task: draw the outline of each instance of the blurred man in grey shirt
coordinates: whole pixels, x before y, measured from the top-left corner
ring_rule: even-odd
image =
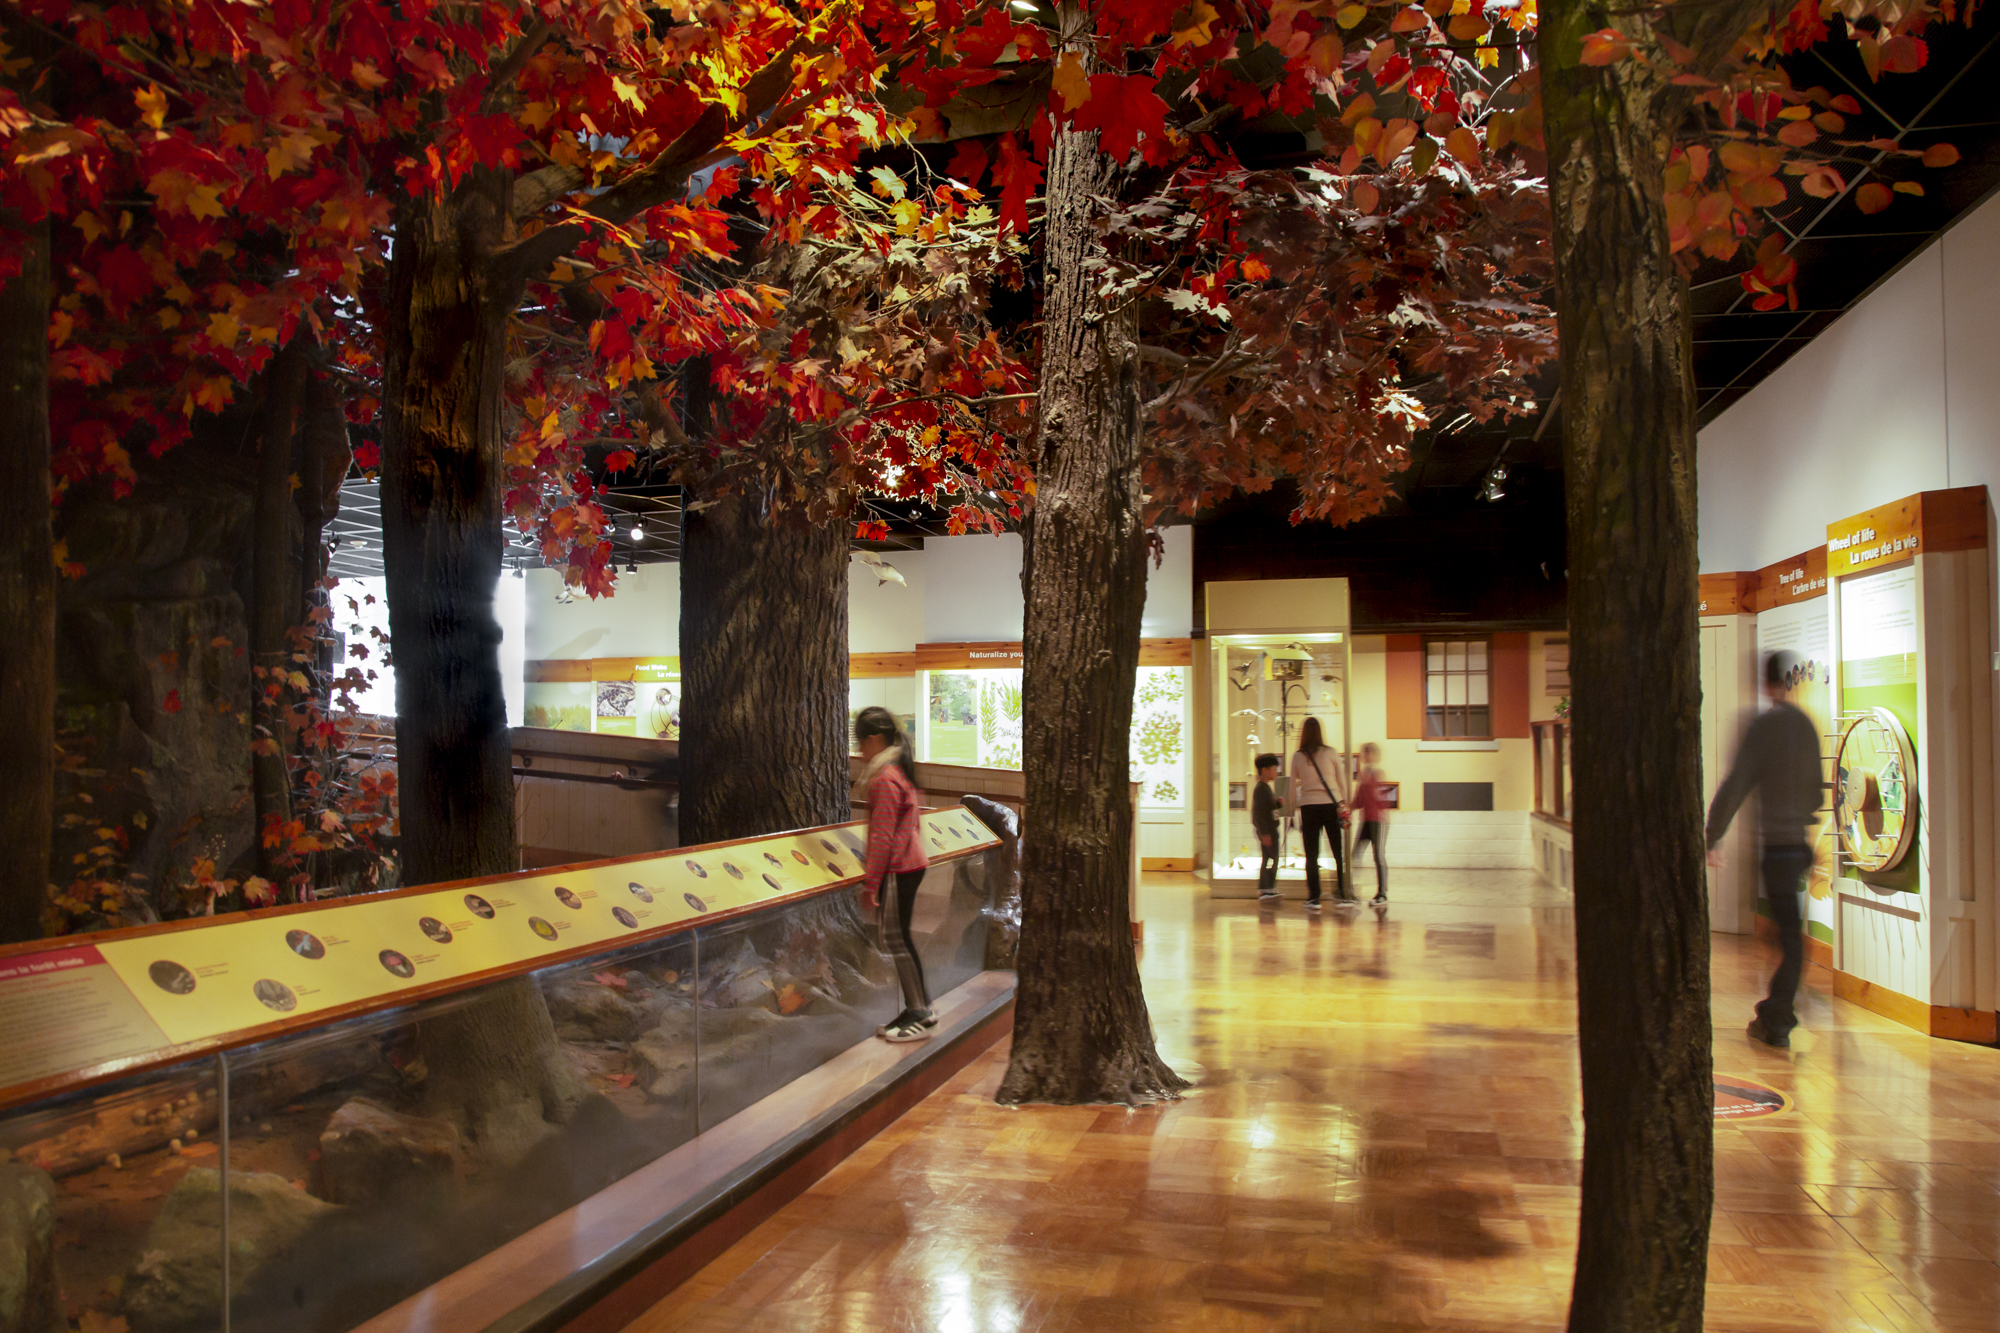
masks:
[[[1706,833],[1710,865],[1722,864],[1716,849],[1743,801],[1755,790],[1760,798],[1763,884],[1780,937],[1782,960],[1747,1032],[1753,1039],[1778,1048],[1790,1047],[1790,1031],[1798,1024],[1794,1004],[1804,958],[1802,911],[1799,896],[1814,856],[1806,834],[1821,808],[1824,786],[1821,741],[1817,727],[1803,711],[1783,699],[1788,677],[1799,662],[1794,654],[1778,651],[1765,660],[1765,692],[1772,706],[1758,715],[1746,732],[1731,770],[1717,790],[1708,815]]]

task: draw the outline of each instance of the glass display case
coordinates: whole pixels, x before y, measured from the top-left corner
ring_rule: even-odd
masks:
[[[1209,737],[1209,871],[1211,892],[1223,897],[1254,895],[1260,847],[1250,820],[1256,756],[1272,752],[1287,768],[1306,718],[1317,717],[1333,762],[1350,783],[1353,769],[1350,694],[1352,655],[1348,580],[1336,578],[1206,583],[1204,590],[1207,622]],[[1296,829],[1283,830],[1280,882],[1303,880],[1303,852]],[[1282,774],[1277,785],[1280,798],[1286,794]]]
[[[90,1327],[164,1333],[219,1329],[343,1333],[632,1173],[861,1042],[899,1009],[896,983],[853,893],[865,829],[856,824],[432,888],[122,931],[0,951],[0,1011],[11,1037],[0,1063],[0,1186],[26,1223],[0,1282],[22,1294],[30,1320],[61,1309]],[[944,995],[982,971],[991,906],[986,856],[999,842],[967,810],[924,815],[933,866],[918,897],[913,928],[934,995]]]

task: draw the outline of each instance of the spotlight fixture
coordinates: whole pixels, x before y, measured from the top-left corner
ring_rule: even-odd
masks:
[[[1496,462],[1487,474],[1479,494],[1479,498],[1488,502],[1498,501],[1505,496],[1505,486],[1510,472],[1504,462]]]
[[[624,571],[629,574],[636,574],[637,570],[636,562],[629,559]]]
[[[641,526],[635,524],[630,531],[630,539],[636,543],[644,540],[644,532]]]

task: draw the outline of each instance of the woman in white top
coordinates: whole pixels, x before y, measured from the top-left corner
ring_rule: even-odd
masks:
[[[1347,776],[1342,756],[1324,744],[1320,720],[1308,716],[1302,725],[1299,748],[1291,758],[1286,804],[1298,817],[1305,854],[1308,911],[1319,911],[1322,902],[1319,872],[1319,835],[1326,832],[1334,860],[1337,901],[1353,901],[1346,882],[1342,828],[1342,808],[1347,792]]]

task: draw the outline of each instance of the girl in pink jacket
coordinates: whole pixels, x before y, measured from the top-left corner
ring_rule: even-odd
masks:
[[[878,1035],[893,1043],[928,1040],[937,1024],[910,929],[915,897],[929,863],[921,845],[920,802],[911,747],[895,716],[883,707],[872,706],[861,711],[855,722],[855,740],[867,765],[862,780],[870,806],[868,841],[861,891],[862,906],[874,909],[881,946],[895,967],[905,1007],[895,1020],[877,1029]]]

